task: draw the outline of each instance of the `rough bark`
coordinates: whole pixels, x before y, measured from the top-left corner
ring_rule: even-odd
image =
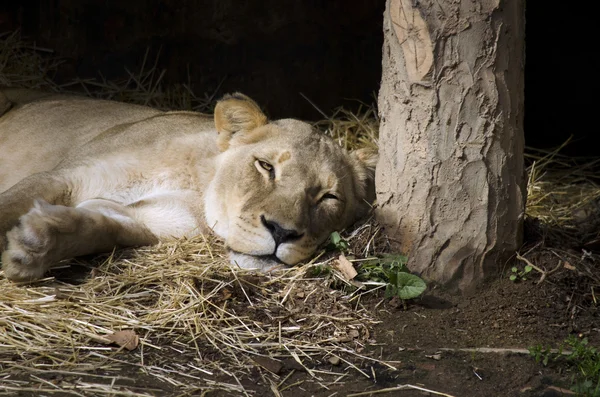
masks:
[[[388,0],[384,20],[383,72],[379,103],[381,121],[380,140],[380,158],[377,169],[376,182],[379,207],[377,214],[397,248],[409,255],[409,267],[427,279],[464,290],[477,285],[486,278],[496,275],[520,244],[525,197],[525,180],[523,164],[524,0]]]

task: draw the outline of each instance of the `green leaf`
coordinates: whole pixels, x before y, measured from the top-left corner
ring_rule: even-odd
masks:
[[[396,274],[396,281],[393,285],[395,284],[397,290],[397,294],[399,298],[404,300],[408,299],[412,299],[417,297],[423,293],[426,289],[426,283],[419,277],[415,275],[408,273],[400,272]]]
[[[385,269],[386,273],[392,273],[400,271],[401,272],[408,272],[408,268],[407,268],[406,264],[408,260],[407,256],[399,254],[386,254],[379,260],[382,268]]]
[[[397,293],[396,289],[393,285],[389,284],[386,287],[385,293],[385,297],[388,298],[390,298],[397,295]]]
[[[329,239],[329,244],[325,247],[329,250],[337,250],[344,251],[348,250],[349,246],[348,242],[342,238],[342,237],[339,232],[332,232]]]
[[[511,275],[510,275],[509,279],[512,281],[516,281],[517,277],[517,276],[513,274]]]
[[[389,284],[393,286],[395,289],[398,285],[398,272],[392,272],[387,274]]]
[[[524,272],[527,273],[528,273],[532,271],[533,267],[529,265],[527,265],[526,267],[525,265]]]
[[[340,234],[338,233],[340,232],[332,232],[330,236],[330,242],[336,246],[337,246],[342,239]]]
[[[518,268],[516,267],[512,267],[511,270],[513,273],[517,273],[518,272]]]

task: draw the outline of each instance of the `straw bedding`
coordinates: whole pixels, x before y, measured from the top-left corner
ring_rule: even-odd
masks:
[[[220,243],[201,238],[175,241],[144,249],[131,250],[85,262],[87,271],[80,285],[73,279],[63,282],[48,278],[31,286],[17,285],[1,279],[0,322],[0,376],[5,385],[20,389],[24,385],[49,392],[63,385],[49,388],[44,381],[31,378],[25,380],[11,375],[51,370],[55,373],[104,373],[116,378],[125,362],[183,391],[204,387],[207,380],[222,375],[238,379],[260,366],[277,375],[287,365],[306,372],[319,379],[318,371],[310,370],[315,364],[336,356],[351,367],[365,358],[360,354],[361,347],[369,338],[369,328],[374,322],[370,313],[362,309],[358,297],[329,289],[327,279],[307,277],[311,265],[264,275],[233,268],[225,258]],[[130,331],[130,338],[139,339],[139,346],[116,345],[110,338],[116,331]],[[213,384],[210,388],[231,388],[240,391],[241,385]],[[163,362],[151,364],[163,351],[166,358]],[[88,385],[86,391],[92,394],[99,391]],[[97,387],[106,388],[105,381]]]

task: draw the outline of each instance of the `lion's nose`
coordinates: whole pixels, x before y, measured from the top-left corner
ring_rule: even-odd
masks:
[[[294,230],[282,228],[277,222],[267,220],[264,216],[261,215],[261,221],[265,227],[269,230],[275,242],[276,246],[282,243],[291,241],[299,238],[303,235]]]

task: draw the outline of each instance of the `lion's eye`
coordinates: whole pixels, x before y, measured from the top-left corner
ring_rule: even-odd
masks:
[[[275,171],[273,165],[263,160],[261,160],[257,159],[256,162],[257,166],[261,168],[263,170],[269,173],[269,177],[274,180],[275,175]]]
[[[272,170],[273,172],[273,166],[265,161],[259,160],[258,161],[258,165],[260,165],[261,166],[263,170],[271,172]]]
[[[335,195],[331,193],[326,193],[321,197],[319,201],[321,202],[327,200],[339,200],[339,198]]]

